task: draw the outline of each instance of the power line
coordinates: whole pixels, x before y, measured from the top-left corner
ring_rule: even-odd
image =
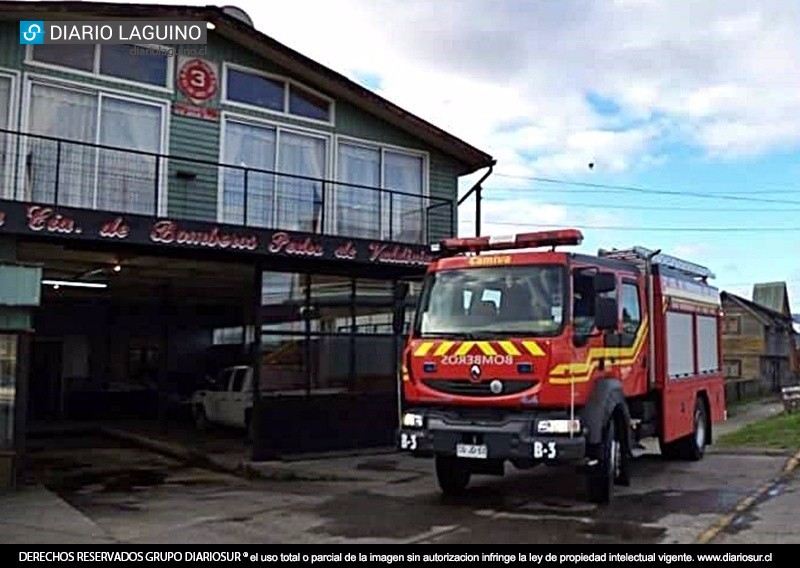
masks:
[[[567,225],[578,228],[598,230],[631,231],[686,232],[793,232],[800,231],[800,227],[696,227],[656,227],[609,226],[591,225],[567,223],[556,224],[540,223],[520,223],[504,221],[493,222],[488,220],[483,222],[488,225],[514,226],[521,227],[563,228]]]
[[[536,206],[562,206],[578,208],[641,210],[664,211],[691,211],[714,212],[734,212],[745,213],[768,212],[800,212],[800,208],[758,208],[754,209],[750,208],[746,209],[742,208],[716,208],[711,209],[688,206],[684,207],[678,206],[647,206],[615,204],[597,204],[551,201],[545,202],[535,201]],[[494,197],[483,197],[484,202],[490,201],[499,202],[506,201],[505,199]]]
[[[496,173],[500,177],[508,177],[558,185],[576,186],[595,189],[614,190],[618,192],[633,192],[643,194],[685,196],[709,199],[716,199],[749,202],[757,202],[791,204],[800,205],[800,201],[750,197],[725,194],[712,194],[689,191],[663,190],[634,186],[581,182],[554,178],[535,176],[513,176],[509,174]],[[523,190],[532,188],[519,188]]]

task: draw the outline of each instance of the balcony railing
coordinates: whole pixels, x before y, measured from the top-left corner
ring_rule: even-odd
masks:
[[[452,200],[375,187],[180,156],[167,155],[0,129],[0,198],[112,212],[208,221],[251,227],[411,243],[428,243],[455,233],[454,204]]]

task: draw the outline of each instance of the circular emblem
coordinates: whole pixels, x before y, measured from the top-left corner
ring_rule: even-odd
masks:
[[[194,101],[205,101],[211,98],[216,94],[218,86],[216,74],[210,65],[201,59],[191,59],[183,64],[180,69],[178,77],[178,87],[186,96]]]
[[[480,381],[481,377],[481,368],[477,365],[473,365],[470,370],[470,381],[476,383]]]
[[[489,386],[490,390],[493,394],[499,394],[501,393],[503,389],[503,385],[501,381],[499,380],[494,380],[492,381],[491,381]]]

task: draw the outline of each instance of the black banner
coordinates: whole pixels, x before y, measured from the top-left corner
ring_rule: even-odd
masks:
[[[262,229],[165,217],[159,218],[138,215],[110,213],[99,211],[0,200],[0,233],[91,241],[98,241],[213,251],[223,254],[233,252],[265,256],[278,256],[413,267],[424,268],[432,259],[427,246],[314,234],[303,232]]]
[[[114,546],[55,546],[48,548],[40,546],[5,546],[7,557],[18,564],[40,562],[63,564],[105,563],[136,564],[169,563],[232,563],[289,564],[297,566],[412,566],[429,565],[531,566],[566,567],[607,565],[618,566],[666,566],[687,565],[764,566],[795,559],[791,551],[780,552],[775,546],[743,545],[704,548],[686,545],[672,545],[665,547],[654,545],[599,545],[577,549],[564,545],[512,545],[454,546],[432,545],[421,546],[414,550],[407,545],[401,547],[395,546],[367,547],[360,545],[297,546],[237,544],[226,547],[193,545],[179,547],[122,545]]]

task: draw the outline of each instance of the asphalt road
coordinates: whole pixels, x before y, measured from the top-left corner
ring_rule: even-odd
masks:
[[[128,543],[322,543],[326,542],[479,543],[614,543],[689,542],[780,469],[786,457],[711,453],[698,463],[665,462],[654,452],[634,459],[632,486],[618,489],[613,504],[599,508],[584,501],[584,479],[571,468],[539,468],[524,472],[511,471],[505,478],[477,477],[466,495],[455,499],[441,498],[432,475],[432,463],[389,455],[359,458],[362,470],[408,470],[402,475],[373,476],[371,481],[341,482],[259,481],[188,467],[172,459],[101,437],[74,437],[39,444],[30,455],[33,474],[97,525],[113,541]]]

